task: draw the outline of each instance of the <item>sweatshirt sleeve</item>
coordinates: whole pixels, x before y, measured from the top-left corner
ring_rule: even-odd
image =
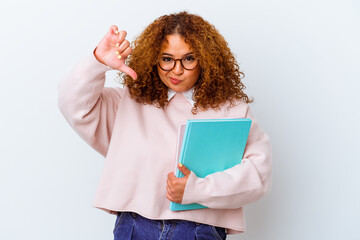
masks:
[[[114,125],[118,104],[120,100],[123,89],[119,88],[104,88],[105,80],[105,73],[109,68],[96,60],[93,54],[79,63],[65,78],[60,81],[58,88],[58,106],[65,118],[71,126],[86,142],[102,155],[106,156],[108,149],[110,140]]]
[[[259,127],[259,124],[252,118],[249,108],[245,117],[252,119],[252,123],[242,161],[241,163],[227,170],[208,175],[204,178],[199,178],[192,171],[189,177],[185,189],[182,204],[197,203],[201,204],[210,208],[225,209],[235,209],[257,200],[270,190],[271,185],[272,169],[271,165],[272,163],[271,148],[268,135]]]

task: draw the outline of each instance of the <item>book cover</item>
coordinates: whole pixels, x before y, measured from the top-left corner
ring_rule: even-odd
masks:
[[[181,163],[196,174],[197,177],[203,178],[210,174],[228,169],[240,163],[242,159],[248,136],[251,124],[251,120],[246,118],[240,118],[238,119],[210,119],[188,120],[184,129],[184,125],[179,125],[179,131],[177,153],[176,157],[179,159],[175,163]],[[182,204],[170,202],[170,210],[176,211],[206,208],[205,206],[196,203],[190,204]],[[176,178],[185,176],[178,170],[176,164]]]

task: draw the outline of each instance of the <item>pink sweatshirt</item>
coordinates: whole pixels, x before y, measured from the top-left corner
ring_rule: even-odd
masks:
[[[106,158],[103,171],[93,205],[110,213],[114,213],[118,211],[132,211],[151,219],[183,219],[226,228],[229,234],[243,232],[245,228],[243,206],[257,200],[269,190],[271,183],[271,149],[268,137],[259,126],[257,121],[253,119],[247,104],[240,102],[236,106],[229,109],[224,105],[221,110],[212,110],[202,111],[195,115],[191,113],[192,104],[180,93],[176,93],[164,110],[151,105],[140,104],[131,99],[126,88],[104,88],[105,73],[109,68],[98,62],[93,55],[77,65],[66,78],[59,83],[59,107],[66,119],[76,132],[91,146]],[[182,203],[199,203],[210,208],[204,209],[175,212],[169,210],[170,201],[166,197],[166,180],[168,172],[174,172],[178,125],[188,119],[227,118],[246,118],[253,120],[247,144],[241,164],[224,171],[209,175],[205,178],[198,178],[193,172],[188,179],[184,194]]]

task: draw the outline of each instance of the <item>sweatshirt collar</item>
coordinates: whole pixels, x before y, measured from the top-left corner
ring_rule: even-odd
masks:
[[[168,101],[169,101],[174,97],[176,93],[182,93],[184,96],[193,107],[195,103],[195,101],[193,99],[194,87],[184,92],[176,92],[169,88],[168,91]]]

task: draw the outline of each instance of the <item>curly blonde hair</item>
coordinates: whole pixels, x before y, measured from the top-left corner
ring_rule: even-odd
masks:
[[[201,71],[199,78],[194,87],[194,93],[193,98],[195,103],[191,113],[196,114],[199,110],[207,110],[208,108],[219,109],[221,105],[230,102],[229,107],[234,106],[236,100],[242,100],[247,103],[253,102],[244,92],[245,87],[241,80],[245,76],[240,70],[235,58],[228,46],[228,44],[215,27],[198,15],[190,14],[186,12],[161,16],[148,26],[135,40],[132,44],[133,52],[131,56],[127,59],[127,63],[130,68],[134,69],[138,76],[136,80],[125,74],[121,74],[123,79],[123,83],[129,90],[131,96],[136,102],[146,104],[153,104],[157,107],[164,108],[168,105],[168,88],[160,79],[157,68],[157,64],[161,52],[162,44],[168,35],[178,34],[184,37],[186,42],[190,45],[194,53],[195,57],[199,60]]]

